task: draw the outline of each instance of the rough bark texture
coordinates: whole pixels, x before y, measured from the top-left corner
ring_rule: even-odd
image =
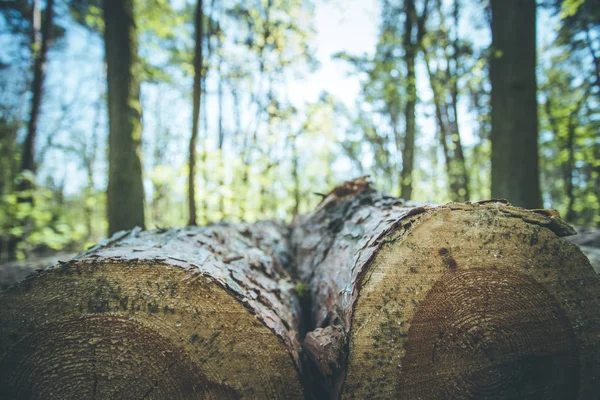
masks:
[[[492,197],[505,198],[517,206],[531,208],[538,208],[542,206],[539,178],[538,153],[538,123],[536,69],[536,5],[534,0],[491,0],[492,20],[492,52],[490,64],[491,96],[491,127],[492,164],[491,183]]]
[[[309,285],[313,306],[313,330],[304,338],[304,346],[315,365],[321,372],[333,398],[396,398],[417,399],[518,398],[588,399],[600,392],[600,323],[597,311],[600,306],[600,282],[586,258],[575,245],[561,238],[575,232],[552,212],[543,210],[529,211],[511,206],[502,200],[477,203],[452,203],[439,207],[404,207],[399,200],[373,191],[364,178],[337,187],[313,213],[296,222],[292,237],[298,276]]]
[[[144,232],[137,231],[120,232],[104,243],[71,261],[33,275],[0,295],[0,398],[80,399],[149,398],[164,399],[219,398],[303,398],[299,376],[297,331],[299,318],[298,300],[291,281],[281,265],[288,262],[287,229],[275,223],[261,223],[253,225],[243,224]]]
[[[144,225],[144,192],[142,178],[141,153],[141,138],[142,134],[139,71],[137,48],[136,28],[133,12],[133,0],[104,0],[105,40],[105,55],[107,70],[107,92],[109,123],[109,179],[107,195],[109,234],[122,230]]]

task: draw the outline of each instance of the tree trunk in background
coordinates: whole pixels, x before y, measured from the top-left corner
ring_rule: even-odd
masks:
[[[193,98],[192,123],[192,130],[189,145],[189,157],[188,162],[189,166],[188,183],[188,225],[192,226],[197,225],[196,197],[195,192],[196,162],[196,148],[198,136],[199,126],[200,109],[202,97],[202,75],[203,57],[202,53],[203,47],[203,0],[198,0],[196,8],[195,19],[195,45],[193,65],[194,65]]]
[[[205,228],[190,227],[166,231],[121,232],[72,261],[34,275],[7,291],[0,293],[0,398],[129,399],[172,399],[303,398],[299,375],[299,346],[297,338],[300,317],[299,302],[293,283],[283,267],[289,260],[287,244],[288,229],[277,223],[215,225]]]
[[[575,151],[574,147],[575,143],[575,131],[576,127],[573,121],[572,115],[571,114],[567,127],[567,141],[566,145],[568,157],[564,167],[565,171],[565,190],[567,198],[567,210],[565,218],[568,222],[572,222],[575,220],[576,214],[574,207],[575,203],[575,197],[573,179],[573,174],[575,167]]]
[[[567,133],[566,148],[568,156],[564,169],[565,190],[567,197],[567,212],[565,218],[568,222],[574,222],[577,216],[577,213],[575,209],[576,196],[574,190],[574,173],[576,166],[575,153],[576,133],[578,116],[584,107],[584,105],[588,98],[591,85],[589,85],[575,107],[568,116],[567,123]],[[547,102],[549,105],[549,100]]]
[[[586,46],[590,53],[594,66],[594,72],[595,76],[594,83],[600,90],[600,57],[597,53],[593,45],[594,41],[590,34],[590,26],[586,24],[585,30],[586,42]]]
[[[428,0],[424,1],[423,11],[421,15],[417,15],[415,0],[407,0],[405,3],[405,22],[403,40],[403,44],[405,51],[404,59],[406,64],[407,71],[406,80],[406,86],[407,96],[405,108],[405,121],[406,125],[405,129],[404,146],[402,153],[402,169],[400,179],[400,197],[406,200],[410,200],[412,196],[412,184],[414,164],[416,129],[416,117],[415,112],[417,101],[417,95],[415,63],[417,55],[421,48],[422,42],[425,32],[425,24],[428,14]]]
[[[454,37],[451,41],[449,31],[446,27],[446,17],[442,10],[442,1],[435,2],[440,21],[440,27],[432,32],[431,42],[440,42],[439,47],[444,56],[445,66],[441,66],[438,59],[436,71],[433,71],[431,65],[430,52],[435,55],[435,50],[423,49],[423,55],[432,90],[440,142],[444,156],[450,199],[457,202],[468,201],[470,197],[469,188],[469,178],[460,133],[458,118],[458,81],[461,76],[459,73],[460,51],[458,32],[458,23],[460,6],[458,0],[453,2],[453,10],[452,15]]]
[[[592,169],[595,174],[595,188],[594,192],[595,194],[596,200],[600,205],[600,163],[596,162]],[[600,159],[600,144],[596,143],[594,146],[594,151],[595,159],[598,160]],[[595,226],[600,229],[600,218],[597,218]]]
[[[21,162],[19,173],[31,172],[29,176],[23,175],[17,187],[18,203],[27,203],[33,205],[34,199],[31,191],[34,187],[36,170],[35,155],[35,149],[39,118],[43,93],[43,88],[46,72],[48,48],[54,20],[54,0],[48,0],[43,13],[40,7],[40,1],[34,0],[32,6],[32,29],[31,46],[33,54],[33,80],[31,90],[32,97],[27,132],[23,145]],[[25,240],[32,228],[31,217],[27,216],[21,223],[23,227],[23,233],[14,236],[10,235],[6,243],[6,253],[9,260],[15,259],[17,255],[17,248],[20,242]]]
[[[33,21],[32,44],[34,56],[31,109],[28,124],[27,134],[23,146],[23,154],[21,162],[21,172],[28,171],[35,174],[36,170],[35,159],[35,146],[44,82],[46,69],[48,48],[50,37],[51,29],[53,25],[54,9],[54,0],[48,0],[43,15],[43,22],[41,22],[42,14],[38,0],[33,1]],[[24,180],[26,188],[30,187],[35,183]]]
[[[19,166],[15,157],[17,145],[17,135],[19,128],[19,124],[15,121],[9,121],[0,116],[0,196],[9,195],[14,189],[14,182]],[[6,261],[16,258],[16,243],[14,236],[9,234],[8,230],[12,225],[12,221],[4,221],[0,235],[0,261]]]
[[[459,22],[460,4],[459,0],[454,0],[452,13],[454,26],[454,38],[452,41],[452,56],[448,61],[448,69],[451,83],[450,88],[452,116],[451,130],[452,134],[451,138],[453,145],[454,165],[455,173],[457,177],[457,185],[454,191],[455,201],[463,202],[468,201],[470,197],[469,186],[469,178],[461,138],[458,118],[458,82],[460,77],[459,68],[459,57],[460,53],[459,36]],[[449,67],[453,64],[453,68]]]
[[[208,119],[208,102],[207,79],[210,65],[211,53],[211,47],[208,43],[207,48],[207,56],[204,57],[206,64],[203,68],[203,74],[201,82],[202,90],[201,88],[202,97],[200,106],[201,108],[201,115],[203,130],[200,136],[201,143],[200,164],[203,187],[205,194],[201,203],[201,224],[210,224],[213,220],[213,216],[209,211],[209,185],[212,175],[210,170],[209,172],[208,153],[209,130]],[[205,33],[210,35],[210,31]],[[206,41],[210,43],[210,39]]]
[[[407,0],[405,5],[406,9],[406,14],[404,31],[403,44],[405,51],[404,60],[407,68],[406,83],[407,98],[405,108],[405,129],[404,144],[402,152],[402,167],[400,179],[400,197],[406,200],[410,200],[412,193],[412,176],[414,164],[415,139],[416,121],[415,110],[417,99],[415,68],[415,61],[417,50],[413,42],[413,27],[416,23],[416,12],[414,0]]]
[[[448,147],[448,133],[448,108],[442,104],[442,92],[445,86],[439,80],[435,73],[432,72],[430,60],[427,50],[423,51],[426,69],[427,70],[433,94],[433,99],[440,143],[443,152],[449,189],[449,194],[452,201],[463,201],[467,199],[460,199],[460,181],[455,175],[455,168],[453,168],[455,161],[453,160]],[[464,167],[464,159],[463,164]]]
[[[539,179],[538,146],[538,123],[536,71],[536,5],[534,0],[491,0],[492,20],[492,51],[490,65],[490,77],[492,86],[491,103],[491,113],[492,127],[491,136],[492,154],[491,159],[492,171],[491,176],[492,198],[506,198],[515,205],[528,208],[540,208],[542,204]]]
[[[292,216],[296,217],[299,213],[301,198],[300,184],[299,169],[299,156],[297,146],[298,133],[291,135],[290,139],[291,145],[292,161],[292,170],[293,192],[293,197],[294,201],[292,211]]]
[[[107,90],[109,125],[109,179],[107,195],[107,203],[109,233],[144,225],[144,192],[142,176],[141,151],[141,137],[142,133],[139,70],[136,30],[133,9],[133,0],[104,0],[105,38],[105,54],[107,69]]]
[[[241,162],[242,171],[236,174],[238,178],[233,177],[236,185],[238,194],[238,202],[237,206],[238,212],[237,216],[240,221],[244,221],[246,216],[248,187],[249,163],[248,157],[249,151],[249,133],[247,129],[243,129],[242,124],[242,113],[240,101],[240,95],[238,85],[234,82],[230,87],[231,96],[233,105],[233,109],[235,124],[235,133],[234,137],[241,137],[241,146],[239,158]]]
[[[308,285],[313,306],[311,331],[304,338],[304,348],[331,392],[331,398],[399,398],[403,399],[486,398],[516,399],[520,398],[591,399],[600,391],[600,320],[598,316],[600,280],[579,248],[560,237],[574,234],[574,230],[549,211],[526,211],[503,202],[453,203],[439,207],[404,207],[400,200],[374,192],[362,177],[334,189],[314,212],[295,221],[291,238],[298,277]]]
[[[14,157],[17,146],[17,135],[19,127],[18,122],[6,120],[3,116],[0,116],[0,195],[5,195],[10,193],[14,190],[13,187],[14,179],[19,166]]]
[[[217,25],[216,31],[218,43],[217,57],[218,57],[217,69],[218,75],[218,138],[219,160],[219,210],[221,219],[225,219],[225,168],[224,147],[225,133],[223,123],[223,102],[224,94],[222,68],[223,58],[223,45],[221,36],[222,34],[220,24]]]

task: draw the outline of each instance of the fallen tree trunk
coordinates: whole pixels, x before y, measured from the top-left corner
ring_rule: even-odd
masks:
[[[440,207],[404,207],[399,199],[384,196],[374,191],[364,178],[343,184],[330,193],[313,213],[295,222],[292,238],[298,277],[309,285],[313,306],[313,331],[307,334],[303,344],[314,365],[319,369],[332,398],[468,399],[472,398],[507,399],[535,398],[556,399],[592,399],[600,392],[600,283],[587,259],[576,246],[561,238],[575,232],[550,211],[529,211],[513,207],[502,201],[445,205]]]
[[[144,232],[136,230],[117,234],[106,242],[71,261],[29,277],[0,295],[0,398],[78,399],[87,398],[101,399],[284,398],[303,398],[299,370],[297,333],[299,320],[298,300],[288,275],[281,266],[288,262],[287,229],[275,223],[258,223]]]

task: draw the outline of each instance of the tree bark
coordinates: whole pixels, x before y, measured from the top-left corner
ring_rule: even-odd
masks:
[[[142,177],[141,150],[141,138],[142,134],[139,71],[136,30],[133,12],[133,0],[104,0],[105,38],[105,54],[107,69],[107,91],[109,122],[109,180],[107,193],[109,234],[122,230],[144,225],[144,191]]]
[[[459,4],[457,0],[453,2],[452,14],[454,34],[454,38],[450,40],[445,21],[445,15],[441,8],[442,3],[437,1],[436,6],[440,21],[439,31],[434,31],[435,36],[431,38],[434,42],[439,42],[445,62],[445,67],[437,66],[437,70],[432,71],[429,53],[431,50],[423,49],[423,53],[425,64],[433,94],[433,100],[438,128],[440,142],[444,156],[449,189],[450,200],[460,202],[469,200],[469,178],[464,155],[458,120],[458,90],[460,51],[458,34]],[[451,145],[447,144],[450,139]],[[452,50],[450,55],[448,49]]]
[[[410,399],[481,398],[593,398],[600,389],[600,320],[598,316],[600,282],[586,258],[577,247],[560,237],[575,233],[552,212],[543,210],[530,211],[510,206],[506,202],[454,203],[438,207],[406,207],[397,199],[375,192],[362,177],[334,189],[314,212],[295,222],[292,235],[292,246],[296,261],[296,273],[309,287],[313,307],[312,331],[306,335],[303,345],[333,398],[403,398]]]
[[[198,0],[195,17],[195,45],[194,62],[193,100],[192,121],[192,130],[189,145],[189,155],[188,162],[189,166],[188,177],[188,212],[189,214],[188,225],[193,226],[197,225],[196,197],[195,192],[196,162],[196,147],[198,135],[202,91],[203,43],[203,0]]]
[[[492,88],[491,99],[491,119],[492,171],[491,176],[492,198],[505,198],[518,206],[530,208],[540,208],[542,204],[539,180],[538,149],[538,123],[536,70],[536,5],[534,0],[491,0],[492,20],[492,52],[490,66],[490,76]]]
[[[0,398],[50,398],[75,399],[154,398],[158,399],[255,398],[302,399],[297,335],[300,313],[295,288],[283,267],[289,260],[287,243],[288,229],[276,223],[214,225],[204,228],[191,227],[165,231],[123,231],[71,261],[33,275],[0,295]]]

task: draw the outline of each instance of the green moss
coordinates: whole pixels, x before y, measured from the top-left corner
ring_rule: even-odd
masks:
[[[298,297],[303,298],[305,298],[309,296],[309,286],[304,283],[297,283],[294,289]]]

